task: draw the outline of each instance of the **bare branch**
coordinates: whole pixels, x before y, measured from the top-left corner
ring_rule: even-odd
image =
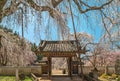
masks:
[[[7,8],[3,10],[1,10],[0,17],[0,21],[1,21],[3,17],[7,16],[15,12],[18,8],[18,5],[22,2],[15,3],[17,2],[12,1],[10,7]]]
[[[101,13],[108,19],[109,19],[112,24],[114,24],[111,18],[109,17],[101,10]]]
[[[54,8],[64,0],[57,0],[59,1],[51,0],[51,2]]]
[[[7,1],[8,0],[0,0],[0,10],[2,10]]]
[[[0,0],[0,20],[2,20],[2,12],[3,8],[7,1],[8,0]]]
[[[29,6],[38,11],[48,11],[52,17],[54,17],[53,14],[53,9],[48,6],[40,6],[36,4],[33,0],[27,0],[27,1],[29,5]]]
[[[83,2],[81,0],[80,2],[86,6],[88,7],[90,7],[85,10],[82,9],[78,1],[79,0],[73,0],[74,2],[77,6],[80,12],[81,13],[85,13],[92,10],[100,10],[105,6],[110,4],[113,0],[109,0],[111,1],[105,3],[100,6],[91,6],[91,7]]]
[[[81,0],[80,1],[80,3],[88,7],[91,7],[89,5],[85,3]]]
[[[1,21],[3,17],[7,16],[13,13],[17,10],[18,10],[18,8],[19,4],[23,3],[25,6],[26,4],[21,1],[17,2],[17,3],[13,1],[12,2],[10,6],[11,7],[6,8],[5,10],[1,10],[0,17],[0,21]],[[48,6],[40,6],[36,4],[33,0],[25,0],[28,2],[29,6],[38,11],[48,11],[53,18],[53,9]]]
[[[101,14],[102,20],[102,22],[104,26],[103,26],[107,32],[109,36],[110,41],[112,42],[111,37],[111,35],[106,26],[105,22],[104,21],[103,14]],[[101,13],[102,13],[102,12],[101,11]]]
[[[18,2],[17,2],[14,0],[12,2],[9,8],[8,8],[4,10],[2,10],[2,9],[6,2],[6,0],[2,0],[1,2],[0,0],[0,5],[2,2],[2,5],[0,7],[0,21],[1,21],[3,17],[7,16],[15,12],[18,8],[19,4],[23,3],[24,4],[21,0]],[[51,7],[46,5],[47,6],[40,6],[36,4],[33,0],[24,0],[29,4],[27,5],[38,11],[48,11],[52,17],[54,17],[53,14],[54,11],[52,7],[51,9]],[[111,3],[113,0],[111,0],[108,2],[98,7],[96,6],[92,6],[92,7],[80,0],[80,3],[85,5],[85,6],[89,8],[85,10],[82,10],[81,6],[79,4],[78,0],[74,0],[74,1],[78,8],[81,13],[83,13],[87,12],[91,10],[99,10],[103,8],[105,6]],[[59,1],[51,0],[51,2],[54,8],[62,2],[64,0],[57,0]]]

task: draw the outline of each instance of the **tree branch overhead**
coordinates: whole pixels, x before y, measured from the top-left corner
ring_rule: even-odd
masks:
[[[110,1],[105,3],[100,6],[90,6],[87,4],[86,4],[80,0],[80,3],[83,4],[88,7],[87,9],[83,10],[78,1],[79,0],[73,0],[74,2],[77,6],[80,12],[81,13],[85,13],[92,10],[100,10],[104,7],[110,4],[111,3],[113,3],[111,2],[115,0],[110,0]]]

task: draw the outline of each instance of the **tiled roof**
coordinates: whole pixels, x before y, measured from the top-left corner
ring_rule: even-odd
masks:
[[[49,52],[72,52],[77,51],[77,49],[75,45],[75,41],[42,41],[40,47],[40,51]]]
[[[47,41],[43,40],[43,42],[42,40],[38,50],[39,53],[44,55],[47,54],[47,56],[52,54],[54,56],[64,56],[70,55],[74,56],[77,52],[78,54],[78,51],[77,47],[74,45],[76,44],[75,40],[65,41]],[[82,50],[79,51],[80,52],[82,52]]]

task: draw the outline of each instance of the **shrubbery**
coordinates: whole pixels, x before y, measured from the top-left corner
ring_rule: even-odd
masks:
[[[118,76],[117,81],[120,81],[120,76]]]
[[[93,72],[91,72],[90,71],[89,76],[93,78]]]
[[[103,74],[99,77],[102,78],[108,79],[110,76],[104,73],[105,74]]]
[[[100,78],[105,78],[103,79],[111,80],[120,81],[120,75],[115,74],[109,75],[108,75],[104,73],[104,74],[101,75]]]
[[[118,77],[118,75],[114,74],[113,75],[112,73],[111,78],[115,78],[114,79]]]
[[[13,30],[9,28],[5,27],[4,27],[0,25],[0,29],[3,29],[4,31],[13,33],[15,36],[19,36],[18,32],[15,31],[14,33]]]

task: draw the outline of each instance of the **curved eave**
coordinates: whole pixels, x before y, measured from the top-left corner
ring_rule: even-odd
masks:
[[[86,52],[84,51],[80,50],[82,51],[77,52],[79,51],[66,51],[62,52],[64,51],[61,51],[57,52],[59,51],[54,52],[50,51],[40,51],[35,54],[40,54],[46,57],[50,56],[53,57],[72,57],[76,56],[76,53],[82,54]]]

